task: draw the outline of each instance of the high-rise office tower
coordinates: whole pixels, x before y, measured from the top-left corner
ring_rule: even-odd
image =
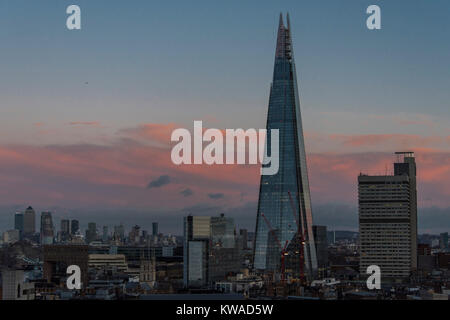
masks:
[[[115,240],[122,241],[124,240],[125,232],[124,226],[121,224],[118,226],[114,226],[114,232],[113,236]]]
[[[336,231],[327,231],[327,240],[329,245],[334,245],[336,242]]]
[[[74,219],[71,222],[71,234],[74,235],[79,231],[79,221]]]
[[[242,249],[247,249],[248,247],[248,230],[246,229],[240,229],[239,232],[240,239],[242,244]]]
[[[445,232],[440,234],[439,245],[440,249],[444,250],[448,250],[449,248],[449,241],[448,232]]]
[[[158,222],[153,222],[152,225],[152,234],[153,236],[157,236],[158,234]]]
[[[70,221],[66,219],[62,219],[61,222],[61,232],[64,233],[69,234],[70,232]]]
[[[33,235],[35,232],[35,213],[34,209],[30,206],[25,210],[23,220],[23,233],[24,237],[28,237]]]
[[[237,273],[241,270],[242,262],[241,248],[235,233],[236,229],[235,228],[234,219],[230,217],[226,217],[222,212],[218,217],[211,217],[211,231],[210,246],[208,258],[208,276],[209,284],[226,279],[226,274]]]
[[[69,239],[70,231],[70,220],[64,219],[61,220],[61,224],[60,233],[61,241],[66,241]]]
[[[239,272],[241,266],[240,251],[235,238],[235,229],[234,220],[222,214],[218,217],[188,216],[184,218],[184,285],[187,287],[204,287],[210,285],[215,281],[224,280],[227,274]]]
[[[85,239],[87,244],[97,240],[97,230],[96,223],[92,222],[91,222],[89,223],[88,224],[88,228],[86,231],[86,237]]]
[[[24,228],[24,214],[21,212],[16,212],[15,214],[14,225],[14,229],[19,231],[19,238],[21,238],[23,234]]]
[[[394,175],[369,176],[361,174],[358,178],[359,204],[360,257],[360,274],[367,276],[366,271],[368,266],[375,265],[380,266],[382,279],[387,281],[406,278],[410,276],[411,272],[417,269],[417,202],[416,179],[416,166],[413,152],[396,152],[397,160],[394,164]]]
[[[277,242],[283,246],[287,241],[294,255],[298,250],[299,236],[303,235],[304,269],[306,277],[313,277],[317,269],[317,261],[312,226],[312,218],[310,194],[305,150],[299,100],[290,24],[287,16],[287,26],[284,25],[282,16],[280,16],[273,79],[271,86],[267,119],[267,130],[279,129],[279,170],[276,175],[261,175],[254,250],[254,269],[262,271],[280,271],[281,249]],[[293,272],[298,272],[299,264]],[[299,223],[300,228],[297,228],[296,219]],[[267,154],[271,154],[269,145]],[[289,194],[291,194],[292,202],[290,200]],[[297,230],[301,230],[299,235]]]
[[[211,236],[212,246],[224,248],[234,248],[236,244],[235,233],[235,226],[233,218],[226,217],[223,213],[218,217],[211,217]]]
[[[54,231],[52,219],[52,216],[50,212],[42,212],[41,215],[40,236],[40,240],[42,245],[46,245],[53,244],[54,236]]]
[[[130,244],[134,244],[134,243],[138,244],[140,241],[140,227],[137,225],[135,225],[131,230],[129,233],[128,241]]]
[[[149,238],[150,238],[147,230],[142,230],[142,240],[144,243],[148,243],[149,242]]]
[[[108,242],[109,238],[109,233],[108,226],[103,226],[103,229],[102,240],[104,243]]]
[[[313,225],[313,231],[316,248],[316,252],[318,265],[318,275],[322,278],[327,276],[328,262],[328,246],[327,231],[327,227],[323,226]]]
[[[208,267],[209,245],[211,234],[211,217],[195,216],[184,217],[184,229],[183,262],[183,279],[185,287],[201,287],[206,285],[209,281],[208,277],[209,273]]]

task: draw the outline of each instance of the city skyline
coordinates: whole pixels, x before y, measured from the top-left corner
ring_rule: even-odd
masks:
[[[169,316],[211,317],[295,313],[306,305],[365,300],[392,305],[394,301],[450,300],[450,72],[449,13],[449,0],[395,0],[299,1],[293,0],[161,2],[138,0],[128,3],[103,0],[0,0],[0,254],[0,301],[71,301],[78,305],[103,301],[148,301]]]
[[[63,29],[66,3],[26,4],[29,9],[24,12],[22,1],[3,1],[0,5],[0,38],[6,47],[0,54],[3,75],[0,79],[2,117],[0,135],[0,229],[11,229],[14,222],[10,215],[31,205],[39,212],[52,211],[56,224],[62,219],[76,217],[86,225],[93,212],[100,225],[116,225],[131,214],[137,223],[159,221],[170,230],[181,234],[182,224],[173,220],[189,213],[211,215],[223,212],[251,230],[257,208],[259,166],[176,167],[170,163],[170,132],[177,127],[190,127],[194,118],[216,128],[264,128],[275,31],[280,10],[289,11],[293,22],[294,41],[305,122],[305,137],[315,223],[357,229],[357,177],[359,173],[385,174],[395,151],[415,151],[418,170],[419,232],[446,232],[450,223],[450,142],[448,101],[449,69],[444,67],[450,48],[442,39],[449,28],[441,12],[450,5],[442,0],[427,5],[407,2],[383,3],[383,29],[374,34],[364,28],[364,11],[369,2],[327,3],[328,10],[316,4],[274,3],[262,2],[257,13],[251,4],[196,4],[191,8],[179,2],[177,11],[141,2],[134,7],[123,8],[111,3],[79,1],[83,14],[83,29],[77,34]],[[37,13],[43,20],[30,19]]]

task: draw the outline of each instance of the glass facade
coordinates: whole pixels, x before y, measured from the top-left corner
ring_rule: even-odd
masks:
[[[293,55],[289,21],[287,16],[287,27],[284,26],[283,20],[280,15],[273,79],[271,87],[267,120],[268,137],[271,129],[279,129],[279,172],[275,175],[261,175],[254,253],[254,268],[263,271],[276,271],[280,269],[281,253],[280,246],[294,247],[289,245],[297,235],[297,219],[305,241],[304,248],[305,274],[311,277],[317,271],[317,263],[312,226],[311,204],[304,143],[295,67]],[[268,153],[270,156],[270,145],[268,144]],[[291,204],[289,193],[293,199]]]
[[[236,244],[235,241],[235,229],[234,220],[221,214],[219,217],[211,217],[211,232],[212,244],[211,242],[212,247],[229,248],[234,248]]]
[[[23,213],[19,212],[16,212],[15,215],[15,221],[14,228],[15,230],[19,230],[20,237],[22,237],[22,235],[24,228],[24,217]]]
[[[189,241],[188,248],[188,282],[190,286],[197,286],[201,287],[207,283],[207,272],[206,268],[207,264],[207,241]]]
[[[208,283],[208,259],[210,246],[211,228],[211,217],[203,216],[190,216],[184,217],[184,231],[183,254],[183,281],[185,287],[202,287]]]

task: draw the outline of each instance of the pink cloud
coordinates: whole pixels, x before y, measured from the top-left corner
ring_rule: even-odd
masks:
[[[162,143],[167,145],[170,144],[170,140],[173,129],[174,130],[181,127],[181,126],[174,123],[165,124],[151,123],[146,123],[134,128],[128,128],[119,130],[119,135],[124,135],[133,139],[136,139],[140,141],[150,142],[151,141]]]
[[[0,202],[21,202],[39,201],[51,205],[98,206],[107,205],[172,208],[179,208],[200,203],[217,203],[208,197],[209,193],[222,193],[226,196],[221,201],[230,205],[235,205],[242,201],[242,193],[246,194],[245,201],[257,201],[260,175],[258,165],[173,165],[170,158],[170,133],[179,126],[175,124],[146,124],[135,128],[125,129],[118,132],[116,141],[109,145],[82,145],[48,146],[44,147],[20,145],[0,147]],[[392,153],[355,153],[361,145],[382,145],[393,140],[397,143],[400,139],[410,139],[415,137],[400,137],[396,135],[345,136],[335,135],[330,138],[334,141],[341,141],[352,148],[353,152],[334,153],[316,152],[308,155],[308,163],[313,202],[334,202],[356,204],[357,188],[357,177],[360,172],[371,174],[385,174],[392,172],[392,163],[395,159]],[[433,204],[445,207],[450,205],[450,151],[427,148],[411,148],[416,152],[417,161],[419,200],[424,204],[424,199],[433,199]],[[170,175],[170,183],[160,188],[146,189],[148,183],[163,175]],[[187,188],[192,189],[192,196],[185,197],[179,193]],[[416,137],[419,142],[428,138]]]
[[[342,201],[356,204],[357,198],[357,177],[361,172],[372,175],[378,175],[393,174],[393,164],[396,160],[394,154],[380,153],[350,154],[323,154],[312,154],[308,157],[310,173],[310,181],[313,192],[314,198],[320,202],[325,202]],[[429,204],[424,202],[427,199],[433,199],[433,205],[445,207],[450,206],[450,152],[423,152],[416,150],[412,150],[415,151],[417,170],[418,196],[420,206]]]
[[[100,122],[96,121],[72,121],[74,122],[69,122],[69,125],[76,126],[78,125],[83,126],[92,126],[99,127],[101,125]]]
[[[394,144],[403,147],[413,145],[419,147],[428,146],[437,143],[443,142],[445,140],[441,137],[436,136],[432,137],[424,137],[417,135],[395,134],[376,134],[354,135],[342,135],[336,134],[330,136],[330,140],[336,140],[340,142],[344,145],[353,147],[370,146],[375,146],[389,143],[390,144]]]
[[[427,136],[404,134],[356,134],[352,135],[346,134],[324,134],[316,132],[306,132],[305,136],[307,147],[315,153],[333,152],[338,153],[382,152],[407,151],[411,149],[418,149],[438,152],[441,151],[450,151],[450,140],[449,136]]]

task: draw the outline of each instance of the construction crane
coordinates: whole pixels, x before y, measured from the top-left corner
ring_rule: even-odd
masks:
[[[299,243],[299,270],[300,282],[303,283],[305,282],[304,267],[305,262],[304,259],[304,249],[305,239],[304,234],[301,229],[301,226],[298,219],[297,218],[297,211],[294,204],[290,191],[288,191],[290,202],[292,209],[292,213],[297,226],[297,236]],[[298,216],[299,218],[300,220],[300,216]]]
[[[283,283],[286,280],[285,275],[285,257],[287,254],[287,247],[289,242],[287,239],[284,245],[284,247],[282,247],[281,243],[275,233],[275,232],[267,218],[265,217],[264,213],[261,213],[261,217],[262,216],[270,231],[275,239],[278,246],[281,252],[281,279]]]

